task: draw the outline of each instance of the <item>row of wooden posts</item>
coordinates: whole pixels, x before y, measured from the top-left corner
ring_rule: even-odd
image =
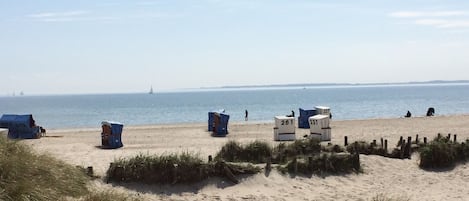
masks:
[[[400,136],[400,138],[397,147],[400,147],[400,152],[401,150],[400,156],[401,160],[405,156],[410,159],[411,157],[412,141],[412,137],[408,135],[407,142],[403,138],[403,136]],[[381,148],[385,150],[386,153],[388,153],[388,140],[386,139],[380,138],[381,144]],[[348,136],[344,136],[344,146],[348,146]],[[417,133],[415,141],[415,144],[419,145],[419,136]],[[453,134],[453,142],[457,142],[457,134]],[[423,144],[427,145],[427,137],[423,137]],[[451,133],[449,133],[446,137],[448,141],[451,140]],[[373,140],[372,146],[377,146],[377,141]],[[438,133],[438,138],[441,138],[441,133]]]

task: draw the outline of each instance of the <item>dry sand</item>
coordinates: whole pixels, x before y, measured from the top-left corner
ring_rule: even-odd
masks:
[[[390,159],[378,156],[370,156],[362,155],[360,159],[364,173],[335,176],[292,177],[273,171],[269,175],[259,174],[251,177],[241,178],[240,184],[234,185],[222,179],[213,179],[196,184],[171,186],[131,184],[116,185],[106,184],[100,181],[93,182],[97,188],[111,188],[139,195],[150,200],[368,200],[381,193],[389,197],[403,197],[412,200],[469,200],[469,166],[462,164],[451,170],[437,172],[421,170],[418,166],[418,155],[414,154],[411,160]],[[211,137],[205,124],[156,125],[152,126],[124,127],[123,138],[124,147],[112,150],[99,149],[101,128],[89,129],[48,130],[47,137],[36,140],[23,140],[37,151],[48,154],[74,165],[93,166],[96,174],[103,175],[111,162],[117,158],[134,156],[141,153],[147,154],[179,153],[184,151],[199,153],[202,158],[213,155],[229,140],[236,140],[243,143],[260,140],[275,144],[279,142],[273,141],[273,123],[236,122],[229,125],[230,134],[225,137]],[[459,140],[469,139],[469,115],[458,115],[456,116],[418,117],[413,118],[331,121],[332,135],[332,143],[343,145],[344,136],[348,136],[350,142],[358,140],[378,140],[382,137],[389,140],[389,147],[395,145],[400,136],[413,136],[419,133],[419,138],[427,137],[432,138],[438,134],[457,134]],[[306,129],[296,129],[298,139],[310,131]]]

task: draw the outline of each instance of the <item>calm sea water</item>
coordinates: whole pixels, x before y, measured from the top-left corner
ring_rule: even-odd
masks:
[[[400,117],[410,110],[414,116],[424,116],[428,107],[435,107],[437,115],[460,114],[469,114],[469,84],[451,85],[433,85],[379,86],[359,86],[304,88],[262,89],[248,90],[203,91],[144,94],[84,95],[49,96],[30,96],[0,97],[0,114],[25,114],[32,113],[37,123],[47,128],[66,128],[99,127],[102,120],[109,120],[118,121],[128,125],[160,124],[194,122],[207,122],[207,111],[223,109],[230,115],[230,121],[244,121],[244,109],[249,110],[249,121],[272,121],[274,116],[290,114],[293,109],[298,116],[298,107],[310,109],[317,105],[330,106],[333,114],[333,119],[354,119]]]

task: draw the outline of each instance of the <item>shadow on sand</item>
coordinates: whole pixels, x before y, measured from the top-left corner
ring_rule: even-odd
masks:
[[[195,194],[205,187],[210,186],[215,187],[219,189],[223,189],[229,187],[237,185],[227,179],[215,177],[217,178],[210,178],[200,182],[189,184],[176,184],[172,185],[168,184],[148,184],[132,182],[133,183],[117,182],[108,182],[113,186],[118,187],[116,186],[122,187],[141,193],[148,193],[160,195],[165,195],[169,196],[174,195],[181,195],[184,193],[193,193]],[[249,175],[244,175],[240,176],[236,177],[241,181],[251,176]]]

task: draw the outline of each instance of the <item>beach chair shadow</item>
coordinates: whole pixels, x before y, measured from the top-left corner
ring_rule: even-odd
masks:
[[[110,147],[110,146],[96,145],[95,148],[105,150],[114,150],[117,148]]]

